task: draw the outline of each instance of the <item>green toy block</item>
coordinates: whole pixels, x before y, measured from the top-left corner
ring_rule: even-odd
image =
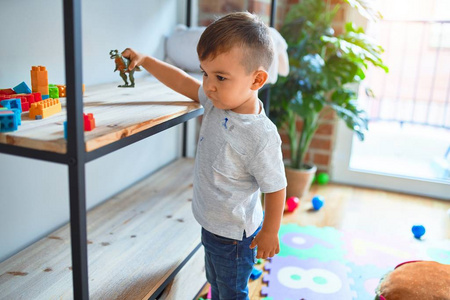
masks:
[[[58,87],[54,84],[49,84],[49,98],[56,99],[54,98],[59,98],[59,91]]]

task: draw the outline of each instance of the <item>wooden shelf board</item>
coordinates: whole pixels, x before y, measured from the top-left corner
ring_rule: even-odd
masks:
[[[155,292],[200,243],[200,227],[191,214],[193,159],[180,159],[93,209],[87,213],[88,239],[89,283],[90,299],[144,299]],[[68,224],[0,264],[0,299],[73,299],[70,240],[70,225]]]
[[[145,77],[136,80],[136,88],[118,88],[116,83],[111,83],[87,87],[83,98],[84,106],[84,113],[93,113],[96,123],[96,127],[93,131],[85,132],[85,146],[87,153],[121,139],[193,111],[201,109],[199,104],[171,90],[152,77]],[[62,105],[62,111],[50,117],[40,120],[30,120],[26,111],[22,115],[22,123],[16,132],[0,133],[0,143],[15,145],[40,150],[62,153],[66,153],[66,141],[64,137],[64,131],[63,124],[66,119],[66,98],[60,98]]]

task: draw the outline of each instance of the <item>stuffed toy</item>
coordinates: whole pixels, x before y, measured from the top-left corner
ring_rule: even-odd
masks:
[[[376,292],[376,300],[450,300],[450,265],[443,264],[433,261],[413,261],[403,263],[399,265],[392,271],[385,275],[381,280]]]

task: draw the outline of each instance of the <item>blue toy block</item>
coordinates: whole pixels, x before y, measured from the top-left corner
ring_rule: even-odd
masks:
[[[21,100],[19,99],[6,99],[8,100],[4,100],[0,101],[0,105],[1,105],[5,108],[14,112],[17,119],[18,125],[21,125],[21,117],[22,111]]]
[[[253,269],[251,273],[250,277],[252,280],[256,280],[257,279],[262,275],[263,271],[258,269],[254,267],[253,268]]]
[[[24,81],[13,88],[14,91],[18,94],[30,94],[31,92],[31,90]]]
[[[42,100],[49,99],[49,95],[42,95]]]
[[[15,98],[13,99],[1,100],[0,103],[0,105],[6,108],[11,109],[16,109],[20,110],[21,113],[22,111],[21,99],[19,98]]]
[[[64,121],[63,125],[64,127],[64,137],[67,141],[67,121]]]
[[[18,110],[16,110],[17,112],[15,112],[11,110],[3,110],[1,111],[0,112],[0,132],[8,132],[17,130],[19,122],[17,121],[21,118],[17,118],[17,115]]]

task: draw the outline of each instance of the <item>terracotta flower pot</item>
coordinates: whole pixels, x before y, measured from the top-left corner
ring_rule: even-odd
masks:
[[[307,194],[309,190],[316,172],[317,168],[315,165],[308,165],[309,169],[294,169],[286,166],[285,169],[287,181],[288,184],[286,194],[288,198],[292,196],[298,197],[300,199],[302,196]]]

